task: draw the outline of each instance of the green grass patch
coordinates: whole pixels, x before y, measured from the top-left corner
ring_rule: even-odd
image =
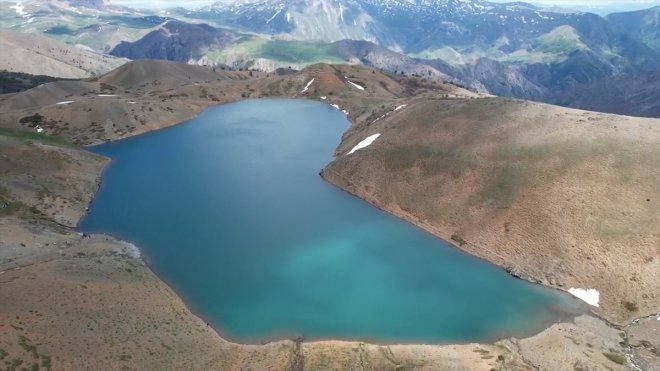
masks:
[[[0,128],[0,136],[10,137],[22,140],[27,142],[30,141],[35,141],[47,143],[64,145],[70,147],[78,147],[73,144],[65,140],[58,137],[51,136],[44,133],[38,133],[34,131],[16,130],[8,129],[4,129]]]
[[[16,201],[10,199],[8,190],[0,185],[0,216],[4,216],[11,215],[17,212],[25,207],[23,203]]]
[[[524,166],[512,164],[505,164],[491,175],[479,195],[482,202],[492,202],[500,206],[508,205],[512,202],[518,190],[523,187],[531,183],[531,172]]]
[[[30,353],[31,353],[34,358],[37,359],[39,358],[39,354],[38,354],[36,346],[30,344],[28,339],[24,336],[20,336],[18,344],[23,348],[25,352]]]
[[[264,43],[257,52],[258,57],[284,62],[296,64],[334,63],[343,63],[344,61],[334,54],[333,48],[330,44],[294,41],[284,41],[276,40]]]
[[[424,174],[429,175],[447,174],[454,178],[458,178],[463,175],[465,171],[476,168],[478,164],[478,157],[472,153],[467,153],[460,150],[455,150],[444,148],[435,148],[430,146],[418,145],[402,145],[391,149],[385,154],[385,158],[386,162],[391,169],[398,171],[408,169],[414,166],[419,166]]]
[[[617,364],[618,364],[622,365],[626,363],[626,359],[624,355],[618,353],[604,352],[603,355],[611,361]]]
[[[292,65],[298,68],[320,63],[345,63],[345,61],[336,55],[332,45],[320,43],[296,41],[270,40],[260,37],[246,36],[237,43],[221,50],[215,49],[204,50],[200,53],[218,64],[225,64],[232,68],[251,68],[255,59],[262,59],[269,60],[272,68],[285,68]]]

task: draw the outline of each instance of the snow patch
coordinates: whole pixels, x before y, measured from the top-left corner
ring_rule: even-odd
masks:
[[[67,105],[72,103],[75,101],[61,101],[63,102],[58,102],[55,104],[60,105]]]
[[[406,104],[398,106],[397,106],[394,111],[399,111],[399,110],[404,108],[408,105]]]
[[[101,97],[114,97],[118,95],[113,94],[99,94],[96,96]]]
[[[320,99],[325,100],[328,98],[325,96],[321,96]]]
[[[138,102],[133,101],[129,101],[126,103],[131,104],[135,104]]]
[[[579,299],[580,299],[592,306],[599,307],[599,297],[600,295],[598,291],[594,289],[569,288],[568,292]]]
[[[39,126],[35,126],[37,127],[35,128],[37,132],[37,133],[41,133],[45,130]]]
[[[281,7],[273,16],[266,21],[266,24],[268,24],[280,14],[283,9]]]
[[[21,4],[20,2],[19,2],[9,8],[14,9],[19,16],[23,16],[27,14],[24,10],[24,8]]]
[[[307,92],[309,88],[315,80],[313,77],[306,85],[301,92],[302,93],[303,93]]]
[[[364,91],[365,89],[365,88],[353,82],[349,81],[346,81],[350,84],[360,90]]]
[[[379,133],[372,135],[363,140],[354,147],[348,154],[351,154],[360,149],[362,149],[371,145],[380,135],[382,134]]]

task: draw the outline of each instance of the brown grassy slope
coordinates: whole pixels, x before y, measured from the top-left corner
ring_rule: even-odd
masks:
[[[434,84],[412,88],[406,87],[391,77],[369,69],[346,66],[317,65],[298,73],[281,76],[257,72],[239,72],[213,71],[209,68],[162,61],[135,61],[127,64],[103,76],[95,81],[73,81],[48,83],[27,91],[7,96],[0,100],[0,127],[27,130],[34,130],[35,123],[27,122],[21,123],[21,119],[38,114],[44,117],[39,124],[47,134],[63,138],[80,145],[96,144],[146,132],[176,124],[193,117],[210,105],[231,102],[246,98],[298,98],[327,96],[327,102],[338,104],[349,111],[352,119],[360,121],[377,112],[388,110],[395,100],[403,98],[412,92],[427,89],[447,90],[456,88],[450,85]],[[368,87],[368,92],[361,92],[347,84],[345,76],[354,76],[349,78]],[[306,93],[301,93],[303,88],[314,77],[315,82]],[[73,101],[67,104],[56,103]]]
[[[34,75],[42,75],[66,78],[83,78],[100,75],[120,66],[128,61],[127,59],[104,55],[70,45],[36,34],[14,32],[7,29],[0,29],[0,70],[28,73]]]
[[[572,110],[541,104],[497,98],[459,99],[413,98],[409,106],[382,120],[353,127],[338,150],[340,156],[323,172],[326,179],[390,212],[403,217],[446,239],[462,245],[462,249],[502,266],[514,274],[558,288],[595,288],[601,292],[601,308],[596,311],[620,324],[632,318],[657,311],[660,307],[660,143],[660,124],[659,120],[631,118]],[[383,134],[372,146],[351,155],[344,155],[356,143],[375,132]]]
[[[101,172],[107,160],[81,150],[59,144],[9,137],[0,135],[0,273],[0,360],[4,367],[45,368],[49,365],[56,369],[120,369],[131,366],[140,369],[207,369],[221,365],[229,369],[239,369],[241,365],[263,370],[270,366],[283,370],[291,361],[294,347],[292,342],[281,342],[260,346],[244,346],[226,342],[189,311],[179,297],[149,270],[128,245],[106,236],[82,238],[71,227],[76,225],[97,188]]]

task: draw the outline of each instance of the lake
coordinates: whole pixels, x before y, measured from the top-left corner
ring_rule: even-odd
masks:
[[[420,229],[383,212],[329,184],[319,177],[320,170],[332,160],[334,151],[349,124],[344,114],[322,102],[290,100],[250,100],[209,109],[197,118],[171,128],[91,148],[91,151],[113,158],[87,217],[81,222],[80,230],[89,233],[106,233],[136,244],[152,269],[181,295],[191,308],[229,339],[247,343],[302,335],[307,339],[350,339],[391,343],[433,343],[487,341],[510,335],[534,334],[553,322],[583,311],[582,305],[568,295],[513,278],[503,270],[464,253]]]

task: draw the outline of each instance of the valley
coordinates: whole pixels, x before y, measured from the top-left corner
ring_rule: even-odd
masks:
[[[19,9],[3,2],[4,16],[0,16],[0,26],[14,32],[41,34],[73,46],[128,59],[161,59],[234,70],[246,69],[267,72],[289,67],[298,70],[317,63],[360,64],[390,72],[422,76],[440,81],[454,81],[475,91],[501,96],[634,116],[657,117],[657,108],[638,103],[636,97],[644,93],[635,83],[626,88],[627,92],[616,96],[618,110],[612,111],[611,97],[592,86],[639,79],[656,85],[660,58],[657,39],[658,7],[640,11],[611,14],[605,17],[578,11],[560,10],[523,3],[500,4],[477,0],[438,0],[412,3],[395,0],[348,0],[219,2],[210,6],[193,9],[136,10],[104,3],[46,2],[22,1]],[[590,102],[576,96],[589,89]]]
[[[545,364],[617,369],[626,363],[624,355],[631,351],[637,364],[654,363],[655,339],[636,329],[656,325],[657,300],[658,240],[660,234],[654,221],[659,212],[657,196],[657,142],[660,135],[656,120],[605,115],[489,96],[423,78],[386,74],[359,66],[317,65],[296,73],[227,72],[169,62],[143,61],[129,63],[95,81],[54,82],[0,100],[4,136],[2,181],[4,203],[2,227],[11,239],[2,239],[4,295],[35,298],[13,301],[2,320],[2,348],[13,358],[31,362],[19,344],[41,344],[36,352],[60,367],[80,367],[100,358],[118,367],[126,363],[150,368],[162,363],[183,365],[223,365],[228,369],[243,367],[286,369],[344,368],[360,364],[366,369],[386,369],[408,364],[427,370],[460,367],[471,369],[526,369]],[[170,126],[197,115],[208,106],[245,99],[277,97],[318,99],[346,111],[353,124],[338,147],[335,160],[322,172],[326,180],[453,243],[456,247],[493,262],[518,277],[565,290],[571,288],[596,289],[600,294],[599,306],[591,308],[595,315],[556,325],[529,339],[503,340],[494,344],[391,346],[344,342],[284,342],[245,346],[225,342],[199,319],[122,243],[105,236],[82,238],[73,231],[97,187],[105,160],[80,151],[76,146],[102,143]],[[71,294],[86,302],[90,324],[77,330],[80,340],[103,333],[100,344],[81,353],[54,339],[58,328],[67,328],[66,304],[72,301]],[[88,296],[85,291],[65,289],[84,286],[90,293],[112,290],[115,305],[101,304],[102,296]],[[381,134],[371,145],[348,156],[348,150],[373,133]],[[41,152],[58,164],[47,165],[29,159]],[[44,295],[59,280],[58,295]],[[164,300],[171,304],[144,307],[139,305]],[[125,330],[116,330],[114,318],[121,318]],[[135,347],[122,346],[129,333]],[[42,305],[63,310],[46,313]],[[70,175],[48,174],[46,168]],[[134,313],[129,321],[122,313]],[[131,294],[144,299],[131,301]]]
[[[0,4],[0,237],[0,369],[42,369],[403,370],[660,370],[660,90],[659,7],[601,15],[522,2],[496,3],[479,0],[231,0],[193,8],[135,9],[102,0],[30,0]],[[237,246],[270,246],[265,231],[278,224],[287,234],[288,220],[309,221],[308,235],[321,236],[337,230],[357,230],[300,255],[289,252],[261,251],[257,259]],[[476,271],[480,263],[515,282],[512,287],[531,287],[578,303],[549,305],[537,296],[535,314],[546,318],[518,332],[498,321],[514,323],[515,315],[497,313],[497,308],[514,307],[525,295]],[[479,318],[454,328],[433,290],[459,299],[461,285],[482,279],[489,291],[464,300]],[[222,131],[212,125],[229,122],[236,107],[249,106],[236,122],[282,121],[257,110],[286,111],[284,100],[293,107],[318,107],[324,114],[286,112],[295,130],[246,128]],[[173,255],[178,246],[209,248],[203,230],[220,233],[220,220],[235,251]],[[476,266],[418,252],[423,243],[406,246],[419,233]],[[326,115],[340,118],[341,125],[312,140],[305,123],[321,124]],[[420,313],[397,332],[384,317],[415,307]],[[209,306],[204,302],[203,287],[222,280],[224,299]],[[345,247],[378,237],[382,252],[370,254]],[[130,233],[159,225],[169,229],[146,240]],[[168,137],[159,147],[131,147],[128,143]],[[120,164],[146,167],[112,178]],[[254,262],[248,290],[237,279]],[[177,184],[176,173],[210,177]],[[262,138],[296,141],[282,150]],[[294,198],[308,195],[331,198],[327,204]],[[271,204],[288,211],[265,221]],[[236,188],[243,196],[228,193],[248,173],[252,181]],[[288,327],[267,332],[272,316]],[[356,304],[381,306],[356,316]],[[456,334],[487,332],[482,323],[498,322],[482,337]],[[124,191],[123,196],[108,200],[106,187]],[[266,183],[283,191],[281,196],[258,188]],[[310,179],[296,176],[305,166],[313,166]],[[121,161],[120,146],[138,159]],[[192,262],[192,272],[177,271],[181,262]],[[398,240],[399,222],[412,232]],[[192,284],[194,275],[204,272],[211,278]],[[281,284],[286,271],[296,290]],[[289,216],[293,209],[308,208],[304,216]],[[320,191],[301,190],[308,180]],[[393,221],[376,226],[366,226],[377,219]],[[299,157],[323,158],[311,165]],[[325,293],[341,299],[323,303]],[[360,205],[338,211],[343,202]],[[311,219],[327,224],[313,229]],[[203,134],[185,131],[192,124]],[[233,204],[233,212],[216,212]]]

